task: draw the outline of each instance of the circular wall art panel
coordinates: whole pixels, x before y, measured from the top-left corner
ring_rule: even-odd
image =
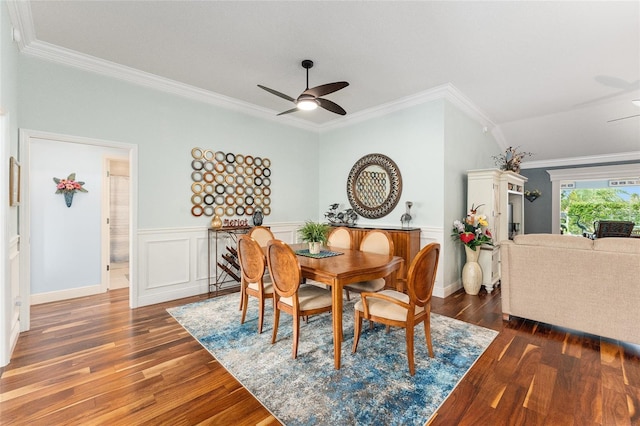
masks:
[[[215,164],[212,162],[208,161],[204,163],[204,170],[209,172],[213,172],[215,168]]]
[[[203,154],[203,158],[207,161],[209,161],[213,160],[214,156],[214,155],[213,151],[209,150],[205,150]]]
[[[212,216],[214,212],[214,210],[213,206],[208,205],[206,206],[205,206],[203,210],[205,216]]]
[[[235,210],[233,206],[228,206],[225,210],[225,214],[230,217],[234,216],[235,212]]]
[[[219,151],[218,150],[215,154],[215,160],[219,162],[221,162],[225,160],[225,154],[223,152]]]
[[[191,200],[192,204],[197,205],[198,205],[202,204],[203,200],[203,198],[201,194],[194,194],[193,196],[192,194]]]
[[[200,160],[196,160],[194,159],[191,163],[191,165],[193,169],[198,171],[203,169],[204,165],[204,163]]]
[[[202,184],[198,182],[194,182],[191,186],[192,192],[197,194],[203,192],[203,186]]]
[[[214,182],[214,177],[213,173],[209,172],[207,172],[204,174],[204,178],[205,182],[210,183]]]
[[[192,214],[192,215],[197,217],[202,216],[203,212],[204,212],[203,208],[199,205],[194,205],[191,210]]]
[[[192,171],[191,177],[194,182],[200,182],[203,180],[203,176],[202,172],[198,171],[194,171],[193,173]]]
[[[239,154],[237,156],[236,154],[236,159],[235,159],[237,164],[244,164],[245,160],[245,157],[243,155]]]
[[[201,159],[203,156],[203,151],[201,148],[195,147],[191,150],[191,154],[194,159]]]

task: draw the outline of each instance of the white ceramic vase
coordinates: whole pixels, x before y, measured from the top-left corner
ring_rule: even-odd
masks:
[[[309,253],[312,254],[319,254],[321,249],[322,243],[320,242],[309,242]]]
[[[482,284],[482,270],[478,262],[478,258],[480,253],[480,249],[478,246],[475,251],[465,245],[466,262],[462,270],[462,282],[466,293],[472,295],[476,295],[478,294]]]

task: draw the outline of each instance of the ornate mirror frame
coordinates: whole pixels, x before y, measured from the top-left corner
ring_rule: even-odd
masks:
[[[402,190],[402,180],[400,172],[395,162],[385,155],[375,153],[366,155],[358,160],[351,169],[347,182],[347,194],[349,202],[357,214],[363,217],[372,219],[384,217],[394,209],[400,198]]]

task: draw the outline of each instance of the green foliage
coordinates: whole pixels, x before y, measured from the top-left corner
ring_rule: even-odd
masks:
[[[320,242],[326,245],[328,236],[331,228],[330,225],[309,221],[306,221],[304,226],[298,230],[299,234],[303,242]]]
[[[640,226],[640,197],[632,195],[629,201],[625,201],[621,196],[625,192],[620,189],[608,189],[603,189],[563,191],[561,197],[561,207],[563,219],[562,227],[570,234],[580,235],[584,232],[594,233],[594,222],[598,220],[612,220],[631,221]]]

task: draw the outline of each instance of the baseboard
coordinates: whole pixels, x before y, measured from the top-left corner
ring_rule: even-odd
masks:
[[[100,284],[96,285],[82,287],[57,291],[44,293],[32,294],[30,299],[31,305],[35,305],[63,300],[93,295],[102,293]]]

